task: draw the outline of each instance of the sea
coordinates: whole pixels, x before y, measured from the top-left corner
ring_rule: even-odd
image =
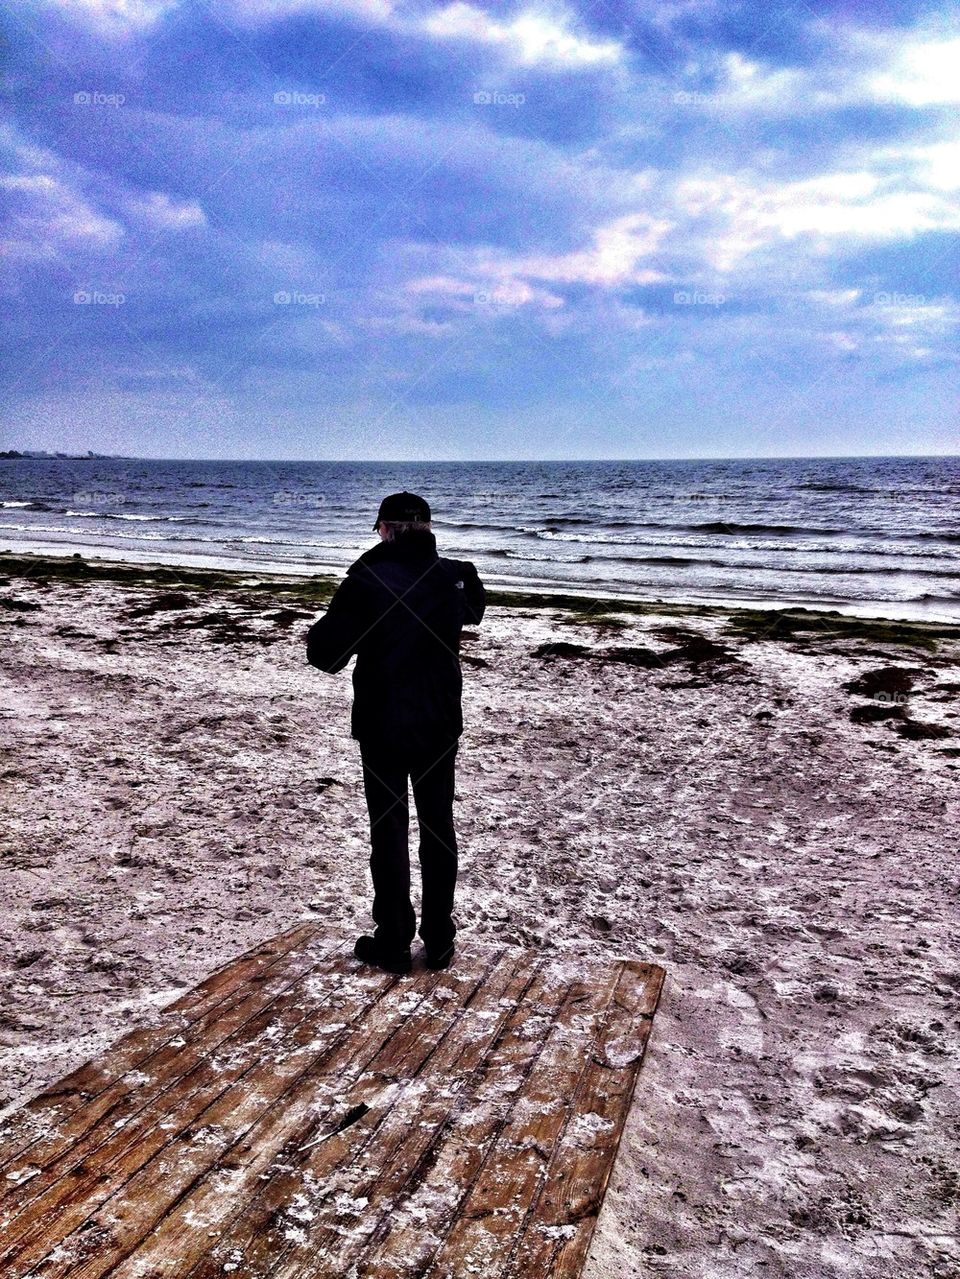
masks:
[[[373,526],[381,496],[405,489],[427,497],[441,554],[473,561],[488,585],[664,601],[828,608],[861,615],[960,622],[960,457],[922,457],[633,461],[437,462],[301,462],[35,458],[0,459],[0,550],[95,556],[132,562],[214,566],[259,573],[338,574],[377,539]]]

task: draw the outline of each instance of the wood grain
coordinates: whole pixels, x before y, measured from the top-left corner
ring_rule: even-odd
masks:
[[[523,950],[463,946],[452,969],[398,977],[360,966],[350,956],[322,944],[319,925],[307,925],[237,958],[166,1010],[161,1024],[135,1033],[43,1094],[5,1127],[0,1205],[0,1271],[13,1279],[224,1279],[324,1279],[348,1273],[358,1279],[459,1279],[474,1273],[488,1279],[573,1278],[581,1273],[635,1088],[664,976],[659,967],[622,960],[570,960]]]

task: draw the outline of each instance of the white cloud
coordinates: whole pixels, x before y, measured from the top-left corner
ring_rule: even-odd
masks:
[[[960,142],[951,140],[921,145],[884,148],[874,153],[874,160],[879,164],[886,164],[894,172],[909,172],[915,185],[939,191],[954,191],[960,189]]]
[[[256,26],[294,15],[315,13],[327,16],[347,16],[369,24],[393,29],[400,33],[440,41],[456,41],[495,47],[516,66],[573,69],[616,63],[622,58],[623,47],[613,40],[596,40],[575,31],[573,16],[563,9],[526,9],[503,19],[476,5],[457,0],[438,9],[408,16],[390,0],[222,0],[223,8],[236,21]]]
[[[714,224],[706,242],[706,256],[716,271],[729,272],[751,253],[776,241],[808,236],[825,244],[833,239],[866,240],[907,239],[923,231],[960,229],[960,206],[936,192],[919,189],[883,189],[879,177],[867,171],[832,173],[797,182],[781,184],[753,184],[731,174],[680,180],[675,197],[681,209],[691,217],[705,219]]]
[[[169,11],[177,7],[181,0],[46,0],[47,5],[59,10],[72,20],[81,20],[106,37],[115,37],[150,30]]]
[[[750,60],[736,51],[732,51],[723,58],[720,96],[730,104],[739,107],[751,107],[781,105],[789,101],[794,101],[805,87],[806,73],[790,68],[767,69],[762,64]]]
[[[151,192],[132,201],[130,206],[133,213],[156,229],[176,231],[206,225],[207,220],[202,208],[197,201],[177,201],[165,193]]]
[[[873,97],[883,101],[901,102],[916,107],[960,103],[960,37],[945,40],[917,39],[900,42],[893,49],[887,50],[887,66],[864,78],[866,85]]]
[[[510,254],[488,248],[449,251],[447,261],[453,268],[450,273],[416,277],[407,283],[407,292],[416,296],[439,297],[470,304],[479,302],[504,307],[531,307],[546,315],[557,313],[566,305],[563,298],[548,288],[550,284],[586,284],[603,291],[619,289],[627,285],[653,283],[665,277],[645,262],[654,254],[671,229],[671,223],[644,213],[633,213],[597,227],[588,246],[565,254]]]
[[[552,311],[564,305],[563,299],[547,290],[530,285],[527,281],[481,267],[477,273],[477,279],[472,280],[446,275],[419,277],[407,282],[406,291],[413,295],[459,303],[462,307],[486,304],[505,307],[517,307],[532,305]]]
[[[813,302],[836,308],[846,308],[854,304],[860,298],[861,290],[854,288],[849,289],[819,290],[808,290],[806,296]]]
[[[622,55],[622,47],[614,41],[594,41],[571,32],[569,19],[566,15],[550,16],[536,11],[525,11],[505,21],[499,21],[484,10],[459,0],[421,20],[419,26],[423,32],[441,39],[459,39],[499,46],[512,55],[514,61],[524,66],[545,65],[572,68],[617,62]]]
[[[675,95],[678,104],[737,114],[754,112],[770,115],[808,115],[812,112],[863,103],[900,103],[915,107],[960,103],[960,38],[931,38],[919,32],[910,37],[898,30],[874,31],[814,24],[828,40],[834,56],[804,68],[780,67],[732,50],[714,58],[708,53],[688,63],[683,90]],[[702,88],[708,80],[714,86],[707,91]]]
[[[15,155],[17,167],[39,171],[52,170],[58,166],[59,161],[54,152],[36,145],[29,140],[22,137],[10,123],[3,121],[0,125],[0,146],[11,151]]]
[[[22,207],[12,218],[13,225],[28,246],[79,247],[96,250],[108,250],[123,236],[123,229],[119,224],[101,215],[59,180],[48,175],[11,175],[0,177],[0,187],[19,194]]]
[[[821,337],[834,351],[840,354],[850,354],[859,352],[862,346],[862,338],[845,330],[837,330],[823,333]]]
[[[671,228],[671,223],[644,213],[635,213],[618,218],[594,231],[592,244],[584,249],[561,255],[533,255],[517,259],[512,268],[515,274],[543,280],[567,283],[581,283],[609,287],[633,283],[650,283],[663,278],[661,273],[639,264],[657,250]]]

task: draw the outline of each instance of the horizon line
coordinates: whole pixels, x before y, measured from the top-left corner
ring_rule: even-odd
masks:
[[[240,464],[265,463],[291,465],[300,464],[443,465],[558,464],[660,462],[780,461],[857,461],[941,459],[960,459],[960,453],[945,452],[876,454],[719,455],[709,456],[590,457],[466,458],[367,458],[357,457],[335,458],[219,457],[182,457],[154,455],[91,453],[66,454],[61,450],[31,449],[27,450],[7,449],[0,452],[20,453],[24,460],[75,461],[118,460],[125,461],[202,462]],[[0,457],[0,461],[16,461],[16,457]],[[34,456],[45,453],[47,457]]]

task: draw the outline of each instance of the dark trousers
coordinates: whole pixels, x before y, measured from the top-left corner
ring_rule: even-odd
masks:
[[[388,742],[360,741],[365,793],[370,817],[371,841],[370,864],[374,890],[373,914],[377,942],[387,951],[406,949],[416,932],[416,918],[410,899],[408,779],[412,786],[420,831],[419,854],[422,882],[422,909],[419,933],[428,952],[441,956],[452,946],[456,929],[452,917],[458,862],[453,813],[457,740],[440,742],[434,748],[407,748]]]

